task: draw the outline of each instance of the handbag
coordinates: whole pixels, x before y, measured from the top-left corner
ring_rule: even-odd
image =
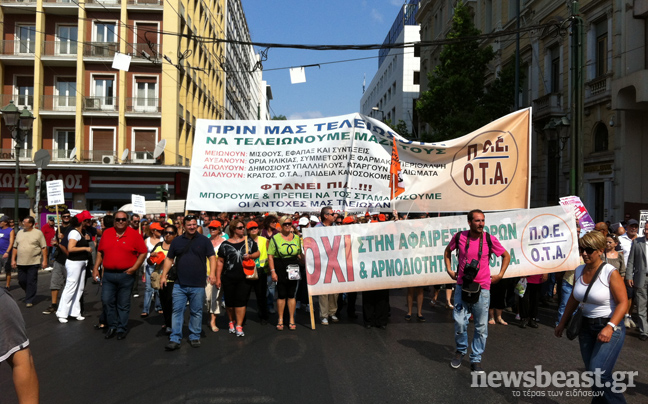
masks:
[[[258,274],[255,261],[250,258],[243,260],[242,264],[244,272],[246,276],[246,279],[251,280],[258,280]],[[246,255],[249,255],[248,237],[245,237],[245,243]]]
[[[150,280],[151,286],[153,289],[158,290],[160,289],[160,279],[161,275],[159,272],[155,271],[153,271],[150,276]]]
[[[602,269],[606,264],[604,261],[597,270],[585,293],[583,300],[576,311],[572,315],[567,325],[566,330],[567,339],[571,340],[575,339],[580,333],[582,322],[583,315],[582,311],[582,307],[586,302],[591,288],[598,278],[599,274]]]

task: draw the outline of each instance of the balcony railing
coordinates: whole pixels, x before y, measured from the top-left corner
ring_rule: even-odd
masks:
[[[38,1],[34,0],[0,0],[0,3],[22,3],[20,4],[28,3],[32,3],[34,4]]]
[[[128,43],[127,46],[127,52],[135,54],[135,56],[141,56],[141,52],[143,51],[150,55],[153,60],[155,54],[159,55],[160,49],[160,44],[153,44],[149,45],[148,43]],[[151,35],[151,39],[154,39],[155,35]]]
[[[151,163],[151,164],[155,162],[155,158],[153,156],[153,151],[132,151],[131,154],[131,159],[133,163]]]
[[[80,162],[88,162],[108,164],[113,164],[117,162],[114,150],[81,150]]]
[[[51,152],[52,160],[55,161],[69,161],[71,156],[71,150],[58,149],[54,149],[49,152]]]
[[[52,95],[42,95],[41,109],[45,111],[69,111],[73,113],[76,109],[76,96]]]
[[[2,40],[0,43],[0,54],[3,55],[28,56],[35,54],[36,46],[36,42],[27,40]]]
[[[0,149],[0,161],[15,161],[15,149]],[[19,161],[28,161],[32,160],[32,149],[28,149],[21,148],[19,151]]]
[[[160,113],[161,111],[160,103],[158,98],[149,98],[128,97],[126,100],[126,112],[141,113]]]
[[[110,6],[114,6],[119,5],[121,4],[121,0],[86,0],[85,3],[88,4],[96,4]]]
[[[562,93],[550,93],[538,98],[533,101],[534,117],[536,118],[563,113],[562,108]]]
[[[596,78],[586,83],[586,87],[588,90],[586,93],[586,97],[595,97],[603,95],[607,92],[609,92],[611,88],[612,74],[607,74]]]
[[[45,41],[44,45],[43,54],[46,56],[57,56],[76,57],[77,53],[77,41]]]
[[[43,0],[44,3],[53,3],[70,4],[71,6],[75,6],[78,7],[72,0]],[[19,1],[21,0],[16,0]]]
[[[132,5],[151,5],[162,6],[164,2],[164,0],[127,0],[127,4]]]
[[[118,111],[118,97],[101,97],[91,96],[89,97],[84,97],[84,101],[83,110],[88,112],[97,111],[114,112]]]
[[[113,42],[91,42],[87,43],[84,43],[83,52],[83,56],[96,57],[108,57],[112,58],[119,49],[119,43]]]
[[[33,110],[33,96],[29,95],[29,96],[22,95],[8,94],[0,94],[1,102],[0,104],[3,106],[9,104],[11,100],[15,102],[14,103],[21,111],[25,105],[29,110]]]

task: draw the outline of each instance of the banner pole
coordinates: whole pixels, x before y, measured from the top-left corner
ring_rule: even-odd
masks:
[[[58,234],[57,242],[58,244],[58,237],[59,239],[61,235],[60,222],[58,206],[60,205],[56,204],[58,205],[55,205],[56,213],[56,218]]]
[[[311,322],[311,326],[312,330],[315,330],[315,321],[313,304],[312,295],[308,294],[309,299],[310,317]]]

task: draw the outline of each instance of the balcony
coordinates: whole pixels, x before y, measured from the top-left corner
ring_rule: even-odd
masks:
[[[588,107],[594,104],[602,102],[610,101],[611,94],[612,80],[613,75],[610,73],[596,78],[586,83],[585,84],[585,106]]]
[[[145,151],[132,151],[131,154],[131,162],[133,163],[155,164],[155,159],[153,156],[153,151],[149,151],[143,150]]]
[[[114,150],[82,150],[79,158],[79,154],[77,157],[82,162],[91,163],[114,164],[117,162]]]
[[[159,44],[137,43],[127,43],[127,53],[130,53],[137,57],[130,62],[144,62],[149,64],[153,61],[156,61],[156,56],[157,54],[159,59],[160,52],[160,46]],[[151,60],[150,61],[143,57],[142,51],[146,52],[150,56]],[[152,34],[151,37],[155,37]]]
[[[563,111],[562,94],[560,93],[551,93],[540,97],[533,101],[533,121],[551,116],[565,115],[565,111]]]
[[[21,110],[22,110],[24,106],[27,106],[29,111],[33,110],[33,96],[29,96],[12,94],[1,94],[0,97],[1,101],[0,103],[2,107],[8,104],[13,100],[15,105]]]
[[[83,112],[118,112],[118,97],[101,97],[91,96],[89,97],[84,97]]]
[[[71,152],[73,150],[55,149],[51,149],[50,153],[52,157],[52,161],[66,162],[70,162]]]
[[[117,10],[121,8],[121,0],[86,0],[85,3],[85,7],[88,8],[97,8],[101,9],[108,8],[113,8]]]
[[[127,4],[130,5],[134,5],[153,6],[161,6],[164,4],[164,0],[127,0]]]
[[[15,149],[0,149],[0,161],[15,161]],[[32,161],[32,149],[25,149],[21,148],[19,151],[19,161]]]
[[[161,108],[158,98],[149,98],[127,97],[126,100],[126,113],[139,113],[158,114],[161,112]]]
[[[68,57],[76,59],[77,55],[77,41],[44,41],[43,56],[47,56]]]
[[[29,57],[33,60],[36,48],[36,44],[34,41],[20,40],[2,40],[0,43],[0,55],[19,56]]]
[[[113,42],[90,42],[88,43],[84,43],[83,52],[83,56],[91,57],[108,58],[113,58],[115,53],[119,50],[119,43]]]
[[[76,109],[76,95],[71,96],[59,95],[43,95],[41,98],[41,111],[67,112],[73,114],[75,113]]]

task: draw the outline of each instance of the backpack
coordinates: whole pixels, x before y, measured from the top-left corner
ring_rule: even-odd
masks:
[[[490,234],[486,231],[487,246],[488,244],[489,252],[489,260],[491,259],[494,254],[493,251],[493,245]],[[461,231],[457,232],[454,236],[455,246],[455,251],[458,251],[459,248],[459,238],[461,233],[464,233]],[[458,256],[458,252],[457,253],[457,258]]]

